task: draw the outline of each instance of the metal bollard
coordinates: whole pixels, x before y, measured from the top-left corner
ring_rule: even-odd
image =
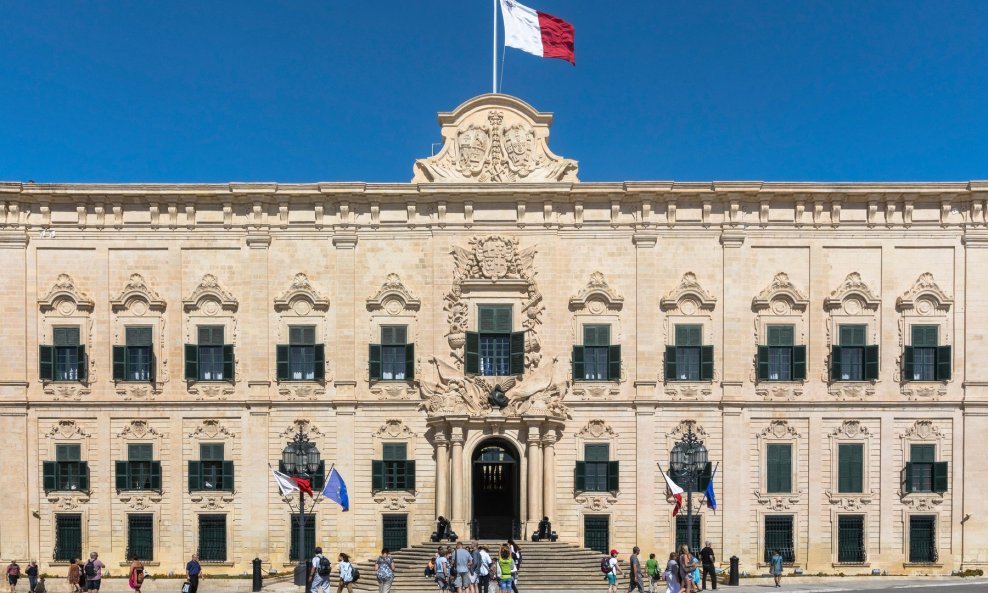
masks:
[[[252,574],[253,578],[252,589],[253,593],[257,593],[261,591],[262,587],[262,580],[261,565],[262,561],[259,558],[255,557],[252,562]]]
[[[730,564],[729,579],[728,586],[739,586],[739,558],[736,556],[732,556],[730,559]]]

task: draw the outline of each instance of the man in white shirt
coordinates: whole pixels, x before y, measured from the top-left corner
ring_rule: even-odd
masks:
[[[323,556],[321,547],[315,547],[315,555],[312,559],[310,564],[311,592],[316,593],[321,586],[322,588],[322,593],[329,593],[331,564],[328,559]]]
[[[490,568],[492,561],[486,546],[479,546],[480,556],[480,565],[478,568],[478,581],[479,593],[488,593],[488,590],[490,578]]]

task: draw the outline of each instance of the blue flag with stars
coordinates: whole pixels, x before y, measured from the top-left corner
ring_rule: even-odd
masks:
[[[711,475],[710,480],[707,487],[705,492],[706,502],[706,506],[716,512],[717,502],[715,497],[714,488],[714,476],[716,473],[716,467]]]
[[[329,499],[334,501],[339,504],[344,512],[349,511],[349,501],[347,488],[343,479],[334,466],[330,472],[322,491],[322,495]]]

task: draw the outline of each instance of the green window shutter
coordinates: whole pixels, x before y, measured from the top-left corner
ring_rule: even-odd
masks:
[[[584,380],[585,375],[584,354],[584,346],[572,346],[572,373],[574,382]]]
[[[157,367],[156,360],[156,356],[152,348],[150,355],[149,383],[156,383],[156,371]]]
[[[609,461],[607,469],[607,487],[608,491],[615,492],[619,490],[619,461]]]
[[[126,377],[126,346],[113,345],[112,350],[112,375],[114,381],[124,381]]]
[[[190,492],[202,490],[202,466],[200,461],[190,461],[188,463],[188,487]]]
[[[325,344],[314,344],[314,380],[319,381],[325,381]]]
[[[56,486],[57,467],[56,462],[50,461],[43,461],[43,489],[47,492],[55,490]]]
[[[89,491],[89,470],[87,462],[82,461],[78,462],[79,474],[79,491]]]
[[[411,381],[414,379],[415,371],[415,363],[414,344],[408,343],[405,347],[405,381]]]
[[[916,347],[935,347],[939,345],[939,327],[935,325],[913,325],[911,328],[911,346]]]
[[[478,328],[480,332],[491,332],[495,331],[494,308],[490,307],[482,306],[478,308]]]
[[[162,478],[161,461],[152,461],[150,465],[150,487],[154,490],[161,491],[162,487]]]
[[[936,381],[948,381],[951,379],[952,363],[951,346],[939,346],[936,350]]]
[[[234,461],[222,461],[222,476],[221,480],[222,484],[222,490],[234,492]]]
[[[854,493],[863,491],[863,445],[854,443],[855,444],[840,444],[838,450],[838,491],[842,493]]]
[[[39,348],[39,380],[54,380],[54,346],[40,345]]]
[[[769,377],[769,350],[768,346],[760,345],[757,348],[757,379],[760,381],[766,381]]]
[[[223,377],[228,381],[232,383],[235,382],[235,354],[234,345],[230,344],[222,346],[223,362]]]
[[[503,306],[494,308],[494,327],[493,331],[499,333],[509,333],[512,329],[512,320],[511,318],[512,310],[510,306]]]
[[[79,382],[87,382],[88,373],[87,375],[88,368],[88,357],[86,351],[86,347],[80,344],[77,348],[77,354],[78,358],[77,365],[77,377]]]
[[[612,345],[608,347],[608,380],[615,381],[620,380],[621,374],[621,345]]]
[[[948,463],[944,461],[932,463],[932,474],[933,490],[934,492],[943,493],[948,491]]]
[[[806,369],[806,346],[792,346],[792,378],[796,381],[801,381],[806,379],[807,370]]]
[[[879,375],[879,346],[877,345],[864,346],[864,380],[877,380]]]
[[[276,345],[276,377],[277,381],[288,381],[290,374],[290,370],[289,357],[290,349],[289,345]]]
[[[384,489],[384,460],[372,460],[372,492],[380,491]]]
[[[672,381],[676,380],[676,346],[666,346],[665,351],[665,359],[664,363],[665,367],[665,381]]]
[[[902,492],[907,494],[913,492],[913,481],[912,477],[914,464],[908,461],[900,473],[900,483]]]
[[[368,354],[369,376],[371,381],[376,381],[381,380],[381,345],[375,344],[370,344]]]
[[[773,493],[779,492],[779,478],[778,474],[779,452],[779,445],[769,443],[766,447],[766,492]]]
[[[830,372],[830,381],[841,381],[841,346],[832,346],[831,349]]]
[[[510,362],[509,371],[511,375],[520,375],[524,374],[525,351],[525,331],[510,333]]]
[[[199,379],[198,362],[198,345],[194,344],[184,344],[185,364],[185,381],[195,381]]]
[[[681,324],[675,326],[675,345],[688,347],[691,346],[702,346],[702,326],[698,325],[685,325]]]
[[[479,374],[479,333],[475,332],[465,332],[465,372],[468,374]]]
[[[586,491],[586,463],[583,461],[577,461],[575,465],[575,490],[578,491]]]
[[[714,346],[700,346],[700,380],[707,381],[712,381],[714,372]]]
[[[712,472],[713,466],[712,462],[707,462],[698,478],[696,492],[705,492],[712,478]]]
[[[325,485],[325,461],[320,461],[315,472],[311,473],[311,486],[314,491],[321,491]]]
[[[792,446],[789,444],[777,444],[767,444],[767,465],[766,488],[769,493],[784,493],[792,491],[791,459],[792,453]]]
[[[409,460],[405,462],[405,477],[406,489],[410,491],[415,491],[416,467],[415,460]]]
[[[118,461],[115,462],[115,486],[117,491],[128,489],[129,477],[129,465],[128,461]]]
[[[903,375],[902,378],[903,381],[911,381],[913,376],[914,364],[913,366],[914,356],[913,346],[906,346],[903,353],[902,362]]]
[[[932,444],[912,444],[910,447],[910,462],[923,462],[932,463],[936,461],[936,446]]]

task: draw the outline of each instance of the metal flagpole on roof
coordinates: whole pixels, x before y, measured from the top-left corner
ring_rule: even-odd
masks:
[[[499,0],[493,0],[493,33],[492,54],[493,58],[492,81],[492,92],[496,94],[497,92],[497,56],[496,52],[497,40],[497,24],[498,14],[497,5]]]

